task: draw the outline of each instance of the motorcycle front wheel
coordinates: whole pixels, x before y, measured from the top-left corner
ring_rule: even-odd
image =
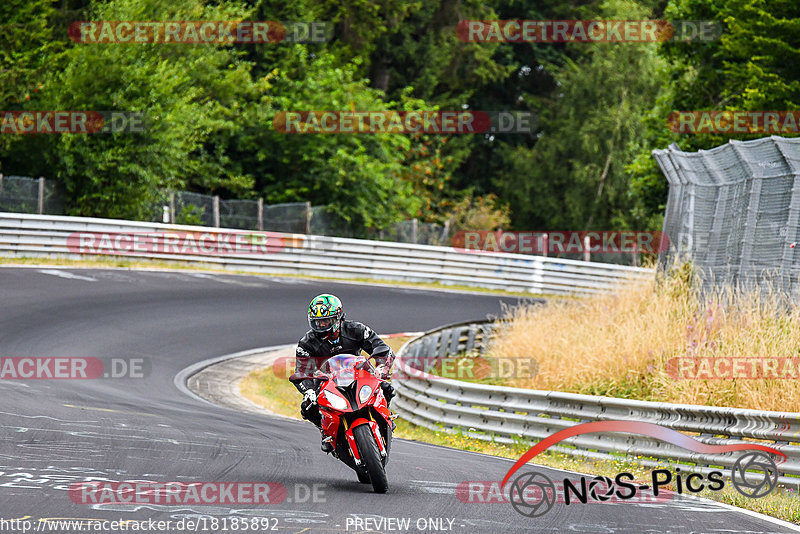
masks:
[[[378,446],[374,436],[369,426],[365,424],[353,428],[353,433],[358,449],[359,454],[367,469],[373,489],[376,493],[385,493],[388,489],[388,482]]]

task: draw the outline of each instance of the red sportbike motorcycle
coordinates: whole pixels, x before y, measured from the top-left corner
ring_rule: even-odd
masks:
[[[355,471],[360,483],[371,483],[375,493],[385,493],[389,487],[384,467],[388,461],[394,424],[393,419],[381,387],[382,380],[374,375],[375,369],[369,361],[363,357],[343,353],[325,361],[312,377],[321,382],[318,388],[317,402],[321,413],[324,436],[334,446],[333,455]]]

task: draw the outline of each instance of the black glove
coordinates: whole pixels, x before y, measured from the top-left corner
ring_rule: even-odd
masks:
[[[395,395],[395,390],[392,385],[388,382],[381,382],[381,386],[383,394],[387,401],[387,405]]]

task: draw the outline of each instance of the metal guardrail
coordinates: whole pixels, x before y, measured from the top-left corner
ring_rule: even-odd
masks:
[[[652,269],[507,253],[465,253],[446,247],[282,233],[248,231],[106,219],[0,213],[0,256],[78,258],[88,255],[118,256],[138,260],[155,260],[214,266],[223,269],[281,274],[296,274],[337,278],[359,278],[414,282],[429,282],[544,294],[590,294],[606,291],[631,278],[644,278],[655,276]],[[198,241],[204,236],[216,237],[259,236],[268,240],[270,252],[246,253],[226,251],[203,254],[196,248],[164,247],[164,240],[176,232],[192,233]],[[79,244],[81,235],[109,234],[112,243],[116,234],[144,234],[154,250],[121,252],[115,248],[83,252],[67,245],[69,238]]]
[[[766,443],[787,455],[786,461],[779,464],[779,483],[795,487],[800,486],[800,413],[776,412],[640,401],[617,398],[515,388],[466,382],[429,375],[418,368],[418,359],[484,351],[491,336],[492,324],[485,322],[444,326],[428,332],[409,341],[400,349],[395,366],[401,378],[394,380],[397,394],[393,407],[405,420],[432,430],[463,434],[472,438],[503,443],[528,443],[541,440],[563,429],[590,421],[623,420],[653,423],[692,435],[695,439],[708,444],[725,444],[753,442]],[[731,467],[737,458],[736,453],[700,454],[645,436],[615,433],[576,436],[549,450],[566,454],[596,459],[618,460],[622,457],[646,466],[662,466],[666,463],[679,464],[681,469],[706,473],[718,466]]]

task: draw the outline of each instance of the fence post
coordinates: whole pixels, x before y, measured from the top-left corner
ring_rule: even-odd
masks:
[[[418,219],[415,218],[411,220],[411,227],[412,231],[411,238],[411,243],[412,243],[416,244],[418,239]]]
[[[175,192],[170,190],[169,195],[169,206],[170,224],[176,224],[175,201]]]
[[[2,198],[2,193],[3,179],[3,175],[4,174],[0,173],[0,198]]]
[[[588,235],[585,235],[583,241],[583,245],[584,249],[583,256],[584,261],[591,262],[590,239]]]
[[[44,204],[44,188],[45,178],[40,176],[38,180],[38,214],[43,214]]]
[[[257,215],[258,219],[257,228],[259,231],[263,231],[263,210],[264,206],[263,202],[263,198],[259,197],[257,207]]]
[[[446,246],[449,237],[450,223],[450,219],[447,219],[444,223],[443,230],[441,235],[440,242],[439,244],[442,246]]]
[[[311,233],[310,226],[311,228],[311,218],[312,216],[311,203],[307,201],[305,204],[305,229],[304,233],[307,235]]]
[[[220,226],[220,199],[218,195],[213,195],[213,226],[219,228]]]

